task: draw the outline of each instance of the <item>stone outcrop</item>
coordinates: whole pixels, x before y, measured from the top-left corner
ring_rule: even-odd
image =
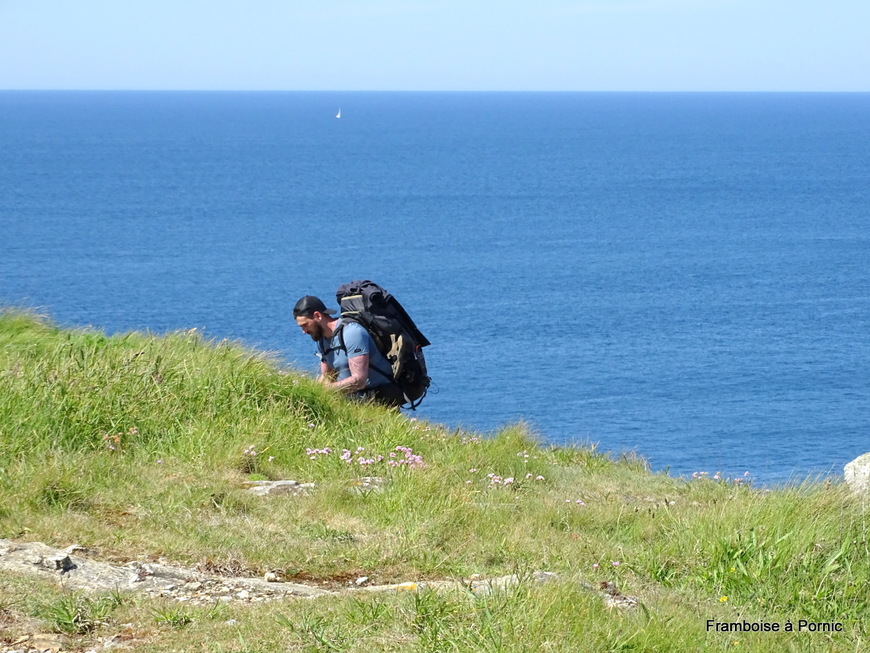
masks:
[[[855,494],[870,494],[870,453],[865,453],[849,463],[845,466],[844,471],[845,481]]]
[[[304,483],[293,480],[278,480],[274,481],[264,480],[257,481],[245,481],[244,485],[247,492],[260,496],[278,496],[282,495],[297,496],[305,496],[311,493],[315,488],[315,483],[311,482]],[[352,493],[363,493],[371,491],[381,491],[387,483],[387,480],[381,477],[363,477],[351,481],[346,488]]]
[[[0,569],[21,573],[36,574],[55,579],[70,589],[87,592],[138,591],[155,596],[164,596],[194,604],[200,604],[234,600],[246,602],[288,598],[309,598],[330,594],[327,590],[300,584],[271,582],[264,579],[213,575],[174,565],[135,561],[120,566],[91,559],[87,550],[74,545],[64,550],[56,549],[38,542],[18,543],[0,539]]]
[[[291,496],[305,496],[315,487],[315,483],[303,483],[293,480],[263,481],[246,481],[244,484],[248,492],[260,496],[290,495]]]
[[[263,579],[211,574],[175,565],[136,561],[120,565],[94,560],[95,553],[74,545],[61,550],[36,542],[16,542],[0,539],[0,569],[12,572],[41,575],[51,578],[71,589],[86,592],[134,591],[196,605],[203,605],[221,602],[255,602],[286,599],[313,598],[332,595],[342,592],[414,592],[426,590],[445,591],[466,591],[479,595],[508,590],[524,582],[540,584],[559,579],[555,573],[538,571],[524,578],[513,575],[494,578],[473,577],[467,580],[446,580],[377,585],[369,585],[366,577],[359,578],[344,589],[333,590],[282,581],[274,572],[267,573]],[[608,607],[631,608],[638,604],[638,598],[622,595],[610,582],[597,587],[582,581],[579,585],[600,595]]]

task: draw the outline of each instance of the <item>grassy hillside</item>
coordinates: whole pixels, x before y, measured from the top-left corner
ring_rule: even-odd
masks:
[[[388,651],[856,651],[867,636],[870,564],[863,507],[840,484],[811,483],[772,492],[752,488],[751,479],[721,479],[712,471],[693,480],[650,474],[639,459],[615,460],[586,447],[545,447],[520,423],[488,435],[454,431],[375,407],[354,405],[266,356],[233,343],[208,341],[195,331],[157,336],[137,333],[109,337],[95,330],[64,330],[32,315],[11,311],[0,314],[0,538],[90,547],[115,562],[147,557],[258,576],[270,570],[288,579],[338,587],[364,575],[376,584],[556,572],[559,580],[480,596],[465,592],[348,593],[319,599],[197,608],[141,596],[79,597],[51,582],[0,573],[0,642],[10,642],[29,631],[66,630],[70,647],[86,648],[103,637],[121,634],[137,651],[264,651],[309,650]],[[256,497],[244,491],[244,480],[290,479],[317,484],[305,497]],[[609,609],[590,587],[607,580],[641,601],[635,610]],[[719,632],[708,621],[778,624],[780,632]],[[350,491],[360,477],[384,478],[380,491]],[[98,609],[103,613],[80,628],[68,614]]]

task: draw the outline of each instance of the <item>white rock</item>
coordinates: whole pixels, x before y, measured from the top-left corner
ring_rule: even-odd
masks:
[[[844,471],[845,480],[854,493],[861,494],[865,494],[870,492],[870,453],[865,453],[849,463],[845,466]]]

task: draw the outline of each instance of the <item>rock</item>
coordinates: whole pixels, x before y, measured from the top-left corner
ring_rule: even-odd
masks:
[[[78,568],[77,566],[68,555],[63,555],[61,556],[54,556],[48,559],[49,565],[53,565],[53,569],[59,571],[61,575]]]
[[[277,573],[269,572],[262,578],[216,575],[168,564],[133,562],[122,566],[76,557],[38,542],[20,543],[0,539],[0,569],[17,573],[40,574],[54,577],[67,588],[78,591],[136,591],[194,605],[209,605],[219,602],[252,602],[333,596],[337,593],[306,585],[278,581]],[[368,585],[369,577],[358,577],[345,592],[416,592],[428,589],[439,591],[465,591],[480,595],[509,590],[522,583],[543,584],[559,579],[556,573],[537,571],[525,576],[512,575],[487,579],[477,574],[466,580],[451,580],[411,582],[376,586]],[[597,587],[580,580],[581,586],[600,595],[608,607],[631,609],[639,604],[637,597],[622,595],[611,582]],[[26,650],[60,650],[59,639],[50,641],[40,649],[28,641]]]
[[[281,495],[298,496],[306,496],[316,487],[314,482],[304,483],[293,480],[280,480],[274,481],[261,480],[257,481],[245,481],[246,491],[259,496],[277,496]],[[349,491],[360,494],[377,491],[382,491],[389,481],[382,477],[362,477],[351,481],[348,485]]]
[[[94,554],[95,552],[82,546],[77,544],[73,544],[64,549],[64,553],[68,555],[87,555]]]
[[[270,583],[258,578],[220,576],[166,564],[132,562],[121,566],[67,555],[62,551],[37,542],[17,543],[0,539],[0,569],[18,573],[39,574],[55,577],[67,587],[77,591],[140,591],[153,596],[162,596],[199,605],[212,603],[225,595],[229,601],[234,594],[238,600],[249,601],[259,598],[266,600],[323,596],[331,593],[321,589],[293,583]]]
[[[368,592],[416,592],[426,590],[465,590],[480,595],[485,595],[496,591],[507,590],[520,584],[522,580],[518,575],[513,575],[484,579],[477,575],[466,581],[456,581],[452,580],[436,581],[408,582],[395,584],[374,586],[360,586],[360,590]],[[534,584],[541,584],[558,579],[557,575],[551,572],[537,571],[525,579]]]
[[[32,636],[30,640],[27,644],[30,649],[35,649],[41,651],[50,651],[54,652],[59,651],[64,647],[62,638],[58,635],[50,634],[37,634]]]
[[[310,490],[315,487],[315,483],[303,483],[293,480],[280,480],[276,481],[249,481],[245,482],[248,492],[252,493],[259,496],[278,495],[303,496],[307,495]]]
[[[866,494],[870,493],[870,453],[865,453],[849,463],[845,465],[844,472],[845,480],[854,493],[859,494]]]
[[[349,488],[352,492],[361,494],[374,491],[381,491],[387,483],[387,479],[380,477],[362,477],[350,483]]]

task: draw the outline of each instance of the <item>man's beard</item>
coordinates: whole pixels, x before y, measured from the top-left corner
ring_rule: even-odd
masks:
[[[316,342],[324,338],[324,330],[321,324],[316,324],[312,327],[312,331],[308,335]]]

